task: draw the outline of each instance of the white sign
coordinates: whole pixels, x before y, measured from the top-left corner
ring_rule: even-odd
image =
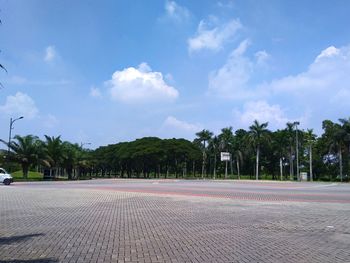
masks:
[[[221,152],[221,161],[230,161],[231,154],[228,152]]]

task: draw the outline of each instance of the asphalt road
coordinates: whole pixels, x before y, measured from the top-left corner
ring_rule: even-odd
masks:
[[[137,180],[106,179],[70,182],[17,182],[10,186],[0,185],[0,262],[128,262],[292,262],[322,262],[337,263],[350,262],[350,184],[235,181],[183,180]]]

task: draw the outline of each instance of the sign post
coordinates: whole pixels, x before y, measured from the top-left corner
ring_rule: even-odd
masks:
[[[228,152],[221,152],[221,161],[225,161],[225,179],[227,179],[227,162],[230,161],[231,158],[231,154]]]

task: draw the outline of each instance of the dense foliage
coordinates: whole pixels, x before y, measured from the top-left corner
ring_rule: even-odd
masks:
[[[297,130],[296,123],[287,123],[285,129],[270,131],[267,123],[254,122],[248,130],[240,129],[233,131],[232,127],[223,128],[220,134],[214,135],[210,130],[204,130],[197,133],[197,137],[193,142],[183,139],[162,139],[154,137],[147,137],[128,142],[123,142],[100,147],[95,150],[88,150],[79,145],[64,141],[59,137],[45,136],[44,142],[32,135],[24,136],[15,136],[10,145],[3,141],[10,148],[9,152],[3,151],[2,165],[6,165],[10,162],[16,162],[22,166],[24,178],[30,168],[43,171],[50,177],[66,176],[70,179],[98,177],[143,178],[228,178],[240,178],[286,180],[300,180],[297,170],[308,174],[308,180],[334,180],[347,181],[350,167],[350,119],[340,119],[338,124],[326,119],[322,124],[323,134],[318,137],[310,130]],[[227,162],[220,161],[220,152],[228,152],[231,156],[231,160]],[[296,149],[298,149],[299,164],[297,162]]]

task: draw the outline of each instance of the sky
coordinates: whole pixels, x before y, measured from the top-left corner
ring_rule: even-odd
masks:
[[[74,143],[84,143],[89,148],[150,136],[193,139],[198,131],[206,128],[218,135],[222,128],[232,126],[234,130],[241,128],[247,129],[256,118],[260,122],[268,122],[270,130],[283,129],[288,121],[299,121],[301,129],[312,128],[320,135],[323,120],[329,119],[333,121],[350,116],[350,1],[344,0],[271,0],[267,1],[253,0],[171,0],[68,1],[0,0],[0,17],[2,21],[0,28],[0,63],[6,67],[8,73],[0,70],[0,139],[8,140],[10,118],[25,117],[14,123],[13,134],[25,135],[34,134],[41,138],[45,135],[58,136]]]

